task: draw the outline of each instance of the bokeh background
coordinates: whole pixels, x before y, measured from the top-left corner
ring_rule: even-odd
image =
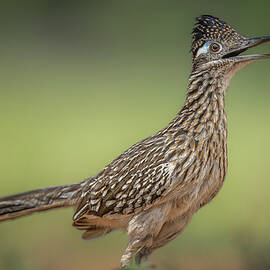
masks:
[[[38,0],[12,1],[0,3],[0,162],[0,196],[42,187],[66,184],[81,180],[96,173],[129,146],[164,127],[173,117],[183,104],[188,76],[191,68],[190,59],[191,32],[195,17],[201,14],[212,14],[223,18],[243,34],[249,36],[270,34],[270,1],[215,1],[211,0],[199,1],[122,0],[116,1],[52,1]],[[182,235],[165,247],[155,252],[150,261],[158,269],[209,270],[214,269],[249,270],[258,269],[263,270],[270,269],[270,163],[270,94],[269,61],[262,61],[250,65],[235,76],[231,82],[227,99],[227,110],[229,126],[229,171],[224,187],[213,202],[199,211]],[[73,209],[65,209],[35,215],[17,220],[0,224],[0,270],[89,269],[116,269],[127,241],[125,233],[115,232],[102,239],[90,242],[82,241],[80,237],[81,233],[71,226]],[[269,43],[252,50],[257,53],[270,53]]]

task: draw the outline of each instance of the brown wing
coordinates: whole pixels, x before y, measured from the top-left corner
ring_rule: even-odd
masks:
[[[95,215],[100,216],[118,214],[131,214],[146,208],[161,199],[168,190],[172,188],[172,182],[175,177],[173,177],[176,171],[181,171],[181,166],[185,164],[185,160],[188,158],[186,148],[191,145],[188,137],[184,132],[177,134],[172,131],[172,136],[168,136],[169,130],[165,130],[167,136],[163,136],[161,132],[134,145],[117,158],[92,179],[86,181],[82,200],[79,204],[74,217],[74,221],[85,215]]]

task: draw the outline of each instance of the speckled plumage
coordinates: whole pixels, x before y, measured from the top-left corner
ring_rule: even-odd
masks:
[[[219,88],[220,93],[217,93],[218,86],[214,84],[218,79],[209,80],[207,85],[203,85],[203,81],[199,80],[195,76],[191,78],[189,93],[184,107],[167,127],[163,129],[156,134],[134,145],[116,159],[91,180],[86,182],[83,190],[85,190],[78,212],[74,216],[75,221],[84,215],[93,214],[99,216],[103,216],[115,214],[131,214],[148,208],[161,201],[179,185],[187,185],[184,183],[192,183],[197,180],[200,169],[202,176],[208,173],[203,171],[210,169],[213,165],[208,163],[210,156],[208,152],[214,148],[222,154],[222,159],[220,161],[223,179],[226,173],[226,136],[227,130],[226,115],[224,109],[224,98],[222,84]],[[207,71],[204,76],[210,77]],[[196,93],[193,93],[195,85]],[[215,146],[215,141],[218,142]],[[194,85],[194,78],[196,82]],[[220,148],[221,145],[224,149]]]
[[[127,247],[121,259],[121,265],[126,267],[135,254],[137,262],[151,254],[153,250],[162,246],[180,234],[190,221],[194,213],[214,198],[222,186],[227,172],[227,122],[225,110],[225,97],[228,84],[235,72],[250,62],[264,58],[269,58],[269,55],[237,56],[242,52],[261,43],[270,41],[270,37],[264,37],[249,39],[243,37],[223,21],[213,16],[205,15],[197,18],[193,33],[192,54],[192,70],[189,80],[186,99],[184,105],[173,120],[164,128],[155,134],[132,146],[113,161],[98,174],[77,184],[67,186],[44,189],[7,197],[0,199],[0,221],[56,207],[75,206],[74,226],[85,231],[82,238],[89,239],[104,235],[116,229],[122,229],[127,231],[129,238]]]
[[[194,28],[192,32],[193,37],[192,48],[191,50],[194,56],[199,47],[201,47],[207,40],[214,40],[218,41],[225,42],[230,46],[230,50],[233,47],[238,45],[246,39],[232,28],[232,27],[222,20],[218,18],[211,16],[207,15],[203,15],[196,18],[196,23]]]

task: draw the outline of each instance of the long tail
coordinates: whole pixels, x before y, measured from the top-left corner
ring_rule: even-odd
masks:
[[[81,190],[81,182],[76,184],[66,185],[65,186],[49,187],[47,188],[34,190],[23,193],[0,198],[0,222],[5,220],[12,219],[31,214],[37,212],[63,207],[69,207],[75,205],[80,196]]]

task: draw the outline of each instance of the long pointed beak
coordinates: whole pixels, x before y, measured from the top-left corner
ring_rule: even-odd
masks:
[[[248,55],[236,56],[235,59],[236,57],[236,62],[250,62],[262,59],[265,59],[270,58],[270,54],[254,54],[252,55]]]
[[[247,41],[246,45],[245,45],[241,48],[245,51],[246,50],[254,47],[267,42],[270,42],[270,36],[262,36],[260,37],[249,38],[245,41]],[[262,59],[270,58],[270,54],[256,54],[252,55],[245,55],[236,57],[238,58],[237,60],[241,62],[249,62]]]
[[[267,42],[270,42],[270,36],[262,36],[260,37],[248,38],[247,41],[246,49],[248,49],[259,45]]]
[[[264,54],[244,55],[237,55],[249,49],[264,43],[269,42],[270,42],[270,36],[260,36],[262,37],[246,38],[245,40],[240,48],[238,48],[234,51],[225,56],[224,58],[228,58],[232,56],[236,56],[233,58],[238,62],[249,62],[262,59],[270,58],[270,54]]]

